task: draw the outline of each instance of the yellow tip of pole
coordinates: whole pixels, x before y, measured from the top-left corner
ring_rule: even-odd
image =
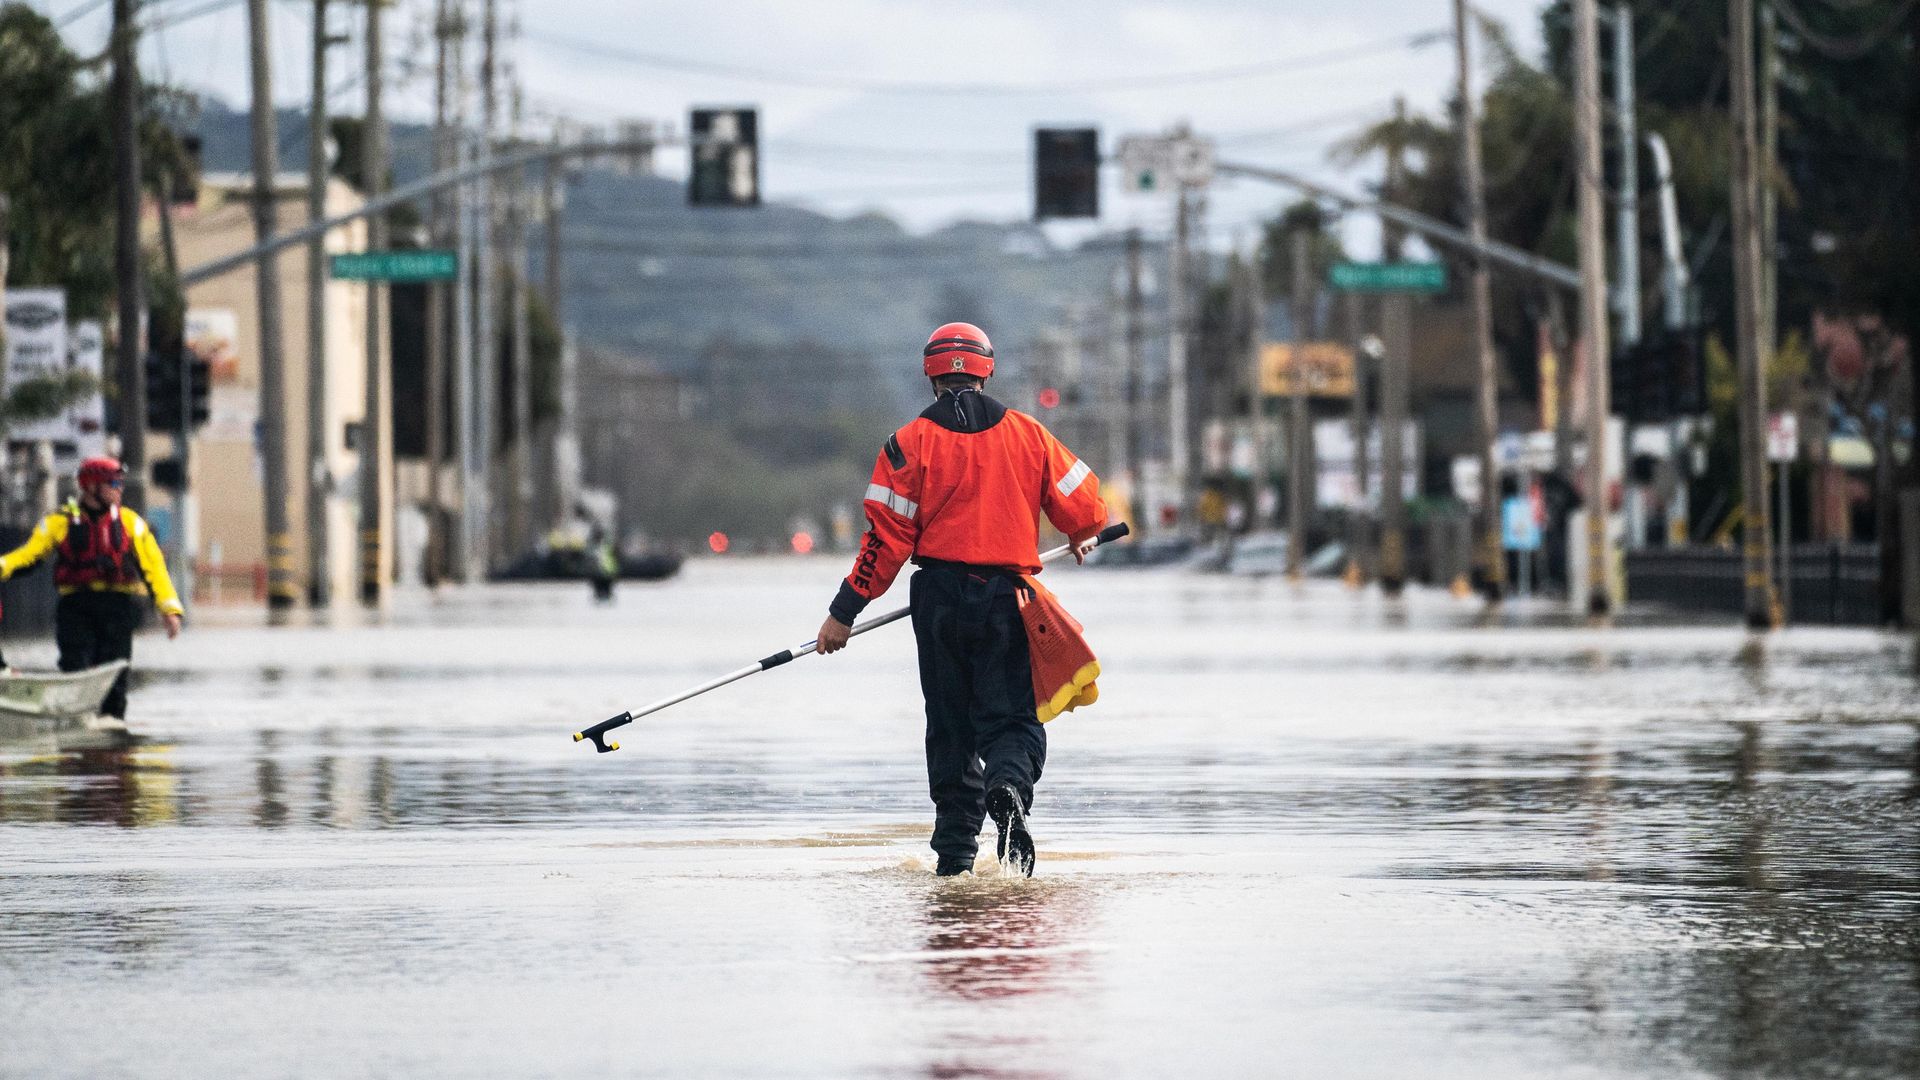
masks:
[[[582,741],[584,738],[584,732],[575,732],[572,737],[574,742]]]
[[[621,745],[617,742],[609,742],[608,745],[610,751],[619,749]]]

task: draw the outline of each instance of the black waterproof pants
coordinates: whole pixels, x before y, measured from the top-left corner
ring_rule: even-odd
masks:
[[[1012,784],[1028,809],[1045,760],[1047,738],[1036,716],[1027,639],[1015,596],[1019,578],[1002,573],[976,573],[945,566],[928,566],[910,576],[911,606],[927,720],[926,748],[930,793],[937,815],[930,847],[941,856],[971,859],[977,852],[977,839],[986,815],[985,792],[1000,783]]]
[[[55,618],[55,635],[59,653],[59,669],[66,672],[79,671],[118,659],[131,659],[133,635],[140,621],[140,605],[146,599],[121,592],[82,590],[59,597]],[[103,715],[124,719],[127,702],[128,671],[122,670],[99,710]]]

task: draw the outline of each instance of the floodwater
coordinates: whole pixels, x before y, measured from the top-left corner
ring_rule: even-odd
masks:
[[[1920,698],[1908,639],[1860,631],[1796,630],[1756,645],[1738,630],[1639,623],[1593,630],[1520,605],[1485,623],[1472,603],[1423,592],[1394,604],[1337,587],[1065,566],[1047,574],[1104,659],[1101,702],[1050,724],[1051,754],[1035,810],[1038,877],[933,878],[910,631],[901,624],[623,728],[620,752],[597,756],[570,732],[809,638],[842,569],[837,559],[696,561],[678,581],[622,588],[616,607],[592,608],[583,587],[503,587],[403,597],[382,624],[266,630],[209,614],[178,643],[142,639],[132,749],[46,757],[0,751],[0,1077],[388,1077],[733,1076],[1896,1077],[1920,1069]],[[50,650],[9,646],[16,664],[51,661]]]

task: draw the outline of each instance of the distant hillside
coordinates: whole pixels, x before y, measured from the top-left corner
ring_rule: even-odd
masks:
[[[825,468],[856,489],[884,432],[914,415],[927,394],[918,356],[928,330],[957,318],[982,324],[994,339],[1003,378],[996,387],[1015,407],[1031,407],[1033,342],[1057,325],[1068,304],[1089,312],[1105,299],[1123,258],[1119,238],[1107,237],[1068,251],[1057,249],[1030,223],[965,223],[915,237],[881,214],[839,219],[784,204],[737,210],[689,209],[680,181],[587,168],[570,181],[563,219],[565,314],[583,341],[631,370],[654,370],[678,377],[692,392],[697,423],[761,461],[770,481],[796,488]],[[216,170],[248,169],[248,128],[244,114],[211,105],[201,119],[205,167]],[[424,174],[429,132],[416,124],[394,128],[396,179],[403,182]],[[304,161],[306,122],[301,112],[280,112],[281,160],[288,169]],[[542,279],[544,237],[534,236],[532,277]],[[695,523],[628,521],[662,533]],[[582,396],[613,392],[585,376]],[[695,485],[726,485],[729,477],[700,475]],[[619,463],[589,463],[590,474],[604,474]],[[1162,265],[1163,251],[1148,249],[1149,266]]]
[[[1056,250],[1032,224],[965,223],[916,238],[879,214],[841,220],[783,204],[738,211],[688,208],[680,181],[590,169],[571,182],[563,227],[567,314],[585,341],[640,358],[671,374],[694,375],[704,350],[722,340],[751,347],[810,342],[865,380],[867,369],[916,394],[918,347],[933,324],[954,319],[978,321],[994,336],[1004,365],[1016,371],[1030,340],[1057,320],[1062,304],[1093,305],[1105,295],[1119,260],[1118,244],[1095,242],[1073,251]],[[250,166],[246,114],[210,103],[200,120],[207,169],[244,170]],[[401,123],[393,131],[395,177],[404,183],[427,168],[428,129]],[[298,168],[307,136],[304,112],[281,110],[278,117],[283,167]]]

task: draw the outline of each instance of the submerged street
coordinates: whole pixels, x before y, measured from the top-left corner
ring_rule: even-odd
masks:
[[[1062,566],[1045,575],[1102,655],[1101,701],[1049,724],[1050,754],[1035,804],[1036,877],[934,878],[912,636],[904,624],[708,695],[619,731],[620,752],[598,756],[569,733],[811,637],[843,562],[825,559],[695,560],[677,581],[622,588],[615,607],[591,607],[584,587],[529,586],[404,595],[382,625],[268,630],[207,614],[178,642],[143,636],[129,722],[141,741],[129,750],[44,755],[0,749],[0,1076],[1169,1076],[1889,1076],[1920,1060],[1920,711],[1908,640],[1864,631],[1793,630],[1753,643],[1742,631],[1633,622],[1590,630],[1546,606],[1511,605],[1489,621],[1478,603],[1420,591],[1395,604],[1328,584]],[[15,665],[52,666],[51,646],[9,646]],[[906,602],[899,586],[872,613]]]

